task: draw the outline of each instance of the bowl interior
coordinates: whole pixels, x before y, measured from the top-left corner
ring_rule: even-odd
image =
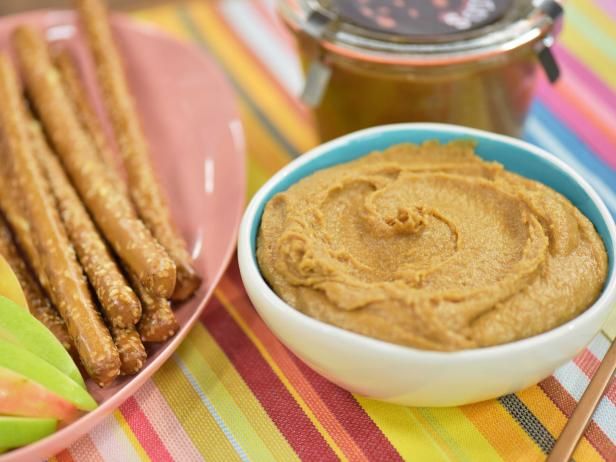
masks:
[[[500,162],[508,170],[547,185],[565,196],[592,221],[605,244],[609,259],[608,282],[612,276],[614,260],[614,244],[609,225],[605,218],[606,209],[602,210],[589,191],[568,167],[556,158],[529,144],[518,140],[477,130],[437,124],[404,124],[369,129],[334,140],[323,145],[306,154],[307,158],[300,158],[290,164],[271,180],[259,199],[250,231],[251,255],[256,265],[256,239],[264,207],[272,196],[287,189],[296,182],[318,170],[356,159],[376,150],[383,150],[393,145],[403,143],[421,143],[428,140],[438,140],[443,143],[455,140],[469,139],[476,141],[476,152],[483,160]]]

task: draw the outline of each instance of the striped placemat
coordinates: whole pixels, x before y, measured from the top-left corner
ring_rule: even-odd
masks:
[[[242,288],[236,262],[231,264],[204,316],[171,360],[133,397],[92,432],[54,458],[59,461],[208,460],[370,460],[459,461],[543,461],[610,344],[601,334],[575,359],[557,370],[554,375],[525,391],[488,402],[456,408],[407,408],[369,400],[344,392],[309,369],[275,339],[256,314]],[[270,0],[223,0],[219,2],[197,1],[163,6],[136,12],[136,18],[155,24],[180,39],[194,42],[215,57],[236,89],[247,138],[250,194],[289,160],[317,143],[307,114],[291,96],[301,88],[301,77],[291,39],[272,14]],[[612,212],[616,213],[616,8],[614,0],[570,0],[567,4],[567,19],[556,54],[563,68],[563,78],[555,88],[542,81],[524,137],[563,158],[597,188]],[[616,383],[612,383],[574,455],[576,461],[616,460]]]

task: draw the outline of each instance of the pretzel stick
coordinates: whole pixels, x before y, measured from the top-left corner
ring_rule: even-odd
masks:
[[[114,261],[77,194],[70,183],[59,161],[47,143],[38,123],[31,119],[31,138],[34,146],[37,159],[45,172],[52,191],[57,201],[60,213],[79,260],[89,280],[97,295],[106,318],[110,324],[116,327],[123,328],[134,326],[141,317],[141,308],[138,298],[130,287]]]
[[[14,179],[11,175],[8,169],[8,158],[0,163],[0,207],[14,234],[19,248],[23,251],[28,262],[34,271],[40,284],[49,295],[50,288],[31,235],[30,225],[22,207],[20,202],[18,187]]]
[[[95,147],[102,158],[109,167],[116,171],[116,164],[113,153],[109,145],[107,138],[96,114],[91,104],[86,90],[81,81],[80,75],[73,57],[67,49],[62,49],[55,57],[54,62],[60,74],[63,85],[67,95],[73,104],[76,112],[84,128],[90,136]],[[127,193],[126,185],[123,180],[117,186]]]
[[[5,219],[0,214],[0,254],[2,254],[14,271],[19,282],[24,292],[28,305],[30,311],[34,317],[47,327],[56,337],[69,352],[74,353],[74,348],[64,322],[57,311],[53,307],[45,294],[39,284],[32,275],[31,271],[17,249],[13,236]]]
[[[99,227],[116,253],[139,279],[144,287],[155,296],[168,297],[173,293],[176,276],[174,263],[136,215],[125,195],[115,187],[109,173],[80,122],[62,85],[57,71],[51,61],[48,48],[41,34],[31,28],[22,26],[17,29],[13,38],[17,56],[22,66],[29,94],[43,123],[45,130],[78,192]]]
[[[34,157],[28,131],[25,106],[14,69],[5,55],[0,55],[0,123],[10,158],[10,170],[15,177],[28,219],[33,240],[43,269],[50,286],[50,296],[65,322],[70,336],[79,354],[81,361],[89,375],[101,386],[108,384],[119,374],[120,359],[109,333],[94,305],[86,282],[62,223],[48,185]]]
[[[31,120],[31,135],[38,160],[46,173],[53,192],[56,198],[62,219],[75,248],[78,257],[96,293],[103,311],[110,327],[110,331],[120,357],[122,373],[136,373],[142,367],[147,355],[134,326],[141,317],[141,306],[137,297],[124,278],[95,227],[57,159],[51,151],[37,122]]]
[[[182,238],[172,224],[170,213],[150,160],[147,143],[126,81],[121,59],[114,42],[105,6],[101,0],[75,0],[88,42],[93,54],[99,81],[101,85],[106,107],[116,134],[128,178],[129,191],[138,212],[154,236],[163,246],[175,262],[177,269],[177,283],[172,299],[183,300],[191,296],[201,284],[201,279],[194,270],[192,259]]]
[[[136,327],[139,332],[141,337],[144,342],[163,342],[175,334],[179,328],[176,317],[171,308],[169,301],[165,299],[152,297],[148,292],[143,289],[137,280],[133,278],[134,287],[142,302],[142,306],[143,310],[141,319]]]
[[[59,67],[67,92],[73,96],[73,102],[82,117],[82,121],[87,131],[94,141],[99,155],[107,167],[118,189],[127,192],[127,186],[114,167],[113,158],[102,130],[85,94],[85,90],[81,85],[73,59],[68,51],[64,50],[57,56],[56,63]],[[142,320],[138,325],[138,329],[144,342],[157,342],[164,341],[176,332],[179,327],[171,309],[170,303],[164,298],[150,296],[136,279],[132,278],[133,285],[141,300],[144,313]]]
[[[139,334],[134,326],[126,329],[118,328],[112,326],[111,329],[112,336],[117,346],[121,361],[121,373],[124,375],[133,375],[140,371],[143,367],[147,358],[147,354]]]

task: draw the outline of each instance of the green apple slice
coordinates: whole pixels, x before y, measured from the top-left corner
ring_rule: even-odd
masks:
[[[97,404],[84,388],[50,364],[27,350],[5,340],[0,339],[0,367],[6,368],[31,380],[39,384],[54,393],[72,403],[80,410],[89,411],[97,407]]]
[[[26,445],[41,439],[56,431],[57,426],[57,421],[54,419],[4,416],[0,416],[0,447],[7,449],[19,447]]]
[[[19,345],[50,364],[84,388],[85,384],[81,375],[73,360],[66,350],[53,334],[41,323],[27,311],[22,309],[15,303],[5,297],[0,296],[0,338]]]
[[[43,386],[17,373],[0,366],[0,415],[28,417],[51,418],[68,423],[78,416],[79,412],[74,404],[43,387]]]

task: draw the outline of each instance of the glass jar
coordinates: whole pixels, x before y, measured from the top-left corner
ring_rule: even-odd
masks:
[[[460,124],[519,137],[534,93],[538,64],[542,64],[550,80],[555,82],[560,72],[549,50],[563,9],[557,1],[507,0],[283,0],[278,4],[281,16],[296,35],[306,78],[302,100],[314,109],[320,136],[326,140],[363,128],[388,123],[421,121]]]

